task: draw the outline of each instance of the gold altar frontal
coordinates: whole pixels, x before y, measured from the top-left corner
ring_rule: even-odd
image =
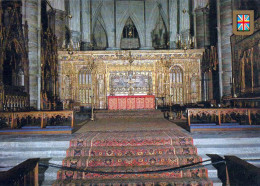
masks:
[[[59,94],[65,110],[72,106],[77,107],[83,106],[88,107],[93,103],[96,109],[107,109],[108,105],[108,96],[122,96],[145,95],[154,95],[156,99],[156,105],[169,104],[178,104],[182,105],[186,103],[195,103],[201,100],[201,62],[204,50],[202,49],[195,49],[191,50],[158,50],[106,51],[79,51],[69,55],[67,51],[59,51],[58,75],[59,81]]]

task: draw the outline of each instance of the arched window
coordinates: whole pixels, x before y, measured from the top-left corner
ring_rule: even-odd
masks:
[[[178,66],[174,66],[170,71],[170,83],[171,87],[170,91],[170,95],[172,95],[172,102],[175,104],[183,104],[184,96],[183,97],[184,93],[183,74],[183,70]]]
[[[79,91],[79,102],[80,100],[81,104],[85,104],[87,105],[91,104],[91,97],[89,96],[92,96],[92,82],[91,71],[87,69],[84,69],[80,70],[78,75]]]

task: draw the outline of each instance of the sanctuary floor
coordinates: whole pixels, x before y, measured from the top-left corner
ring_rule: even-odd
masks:
[[[85,121],[78,125],[80,128],[75,132],[78,133],[83,133],[91,131],[143,131],[162,130],[172,130],[176,129],[181,130],[186,133],[188,132],[184,130],[180,127],[179,127],[175,124],[163,118],[110,118],[108,119],[98,119],[94,121]]]

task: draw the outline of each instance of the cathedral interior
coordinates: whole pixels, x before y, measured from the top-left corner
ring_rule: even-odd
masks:
[[[260,0],[0,0],[0,152],[0,185],[189,185],[260,185],[260,4]],[[211,164],[205,165],[210,160]]]

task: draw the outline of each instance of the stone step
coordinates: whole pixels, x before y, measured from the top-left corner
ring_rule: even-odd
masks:
[[[67,141],[28,141],[22,142],[24,141],[18,142],[0,142],[0,148],[8,149],[11,148],[29,148],[27,147],[34,148],[45,148],[54,149],[58,147],[61,148],[68,148],[70,143],[69,140]]]
[[[246,160],[248,163],[252,164],[257,167],[260,168],[260,158],[257,160],[250,159]]]
[[[208,174],[209,178],[218,178],[218,172],[216,168],[212,165],[208,165],[204,167],[208,169]]]
[[[151,156],[171,154],[179,154],[177,155],[184,154],[197,154],[197,150],[196,147],[190,145],[176,146],[169,145],[166,145],[162,146],[148,146],[144,148],[143,146],[139,146],[135,147],[132,146],[128,147],[129,146],[121,147],[112,147],[114,148],[108,147],[101,147],[103,148],[97,147],[90,147],[84,148],[74,147],[70,147],[67,151],[67,157],[82,156],[80,157],[87,156],[91,156],[95,157],[102,156],[110,156],[108,157],[114,156],[121,157],[134,156],[138,156],[149,155]]]
[[[211,179],[213,183],[213,186],[223,186],[223,184],[221,180],[217,177],[212,178],[210,177],[209,176],[210,181]]]
[[[40,185],[52,185],[52,183],[54,183],[57,178],[57,173],[59,170],[59,168],[56,168],[50,167],[46,169],[46,167],[43,167],[39,166],[39,179]]]
[[[26,147],[20,148],[15,148],[11,147],[13,148],[0,148],[0,157],[10,157],[8,158],[15,157],[22,157],[33,158],[37,157],[38,158],[57,157],[65,157],[66,155],[66,148],[57,147],[55,148],[39,148],[41,147],[35,148],[24,148]]]
[[[241,154],[260,154],[260,145],[256,144],[251,144],[249,145],[210,145],[197,145],[197,152],[200,154],[210,154],[227,155],[233,155],[237,156]],[[259,157],[260,159],[260,156]]]
[[[204,145],[212,145],[210,146],[219,145],[244,145],[259,144],[260,146],[260,138],[252,137],[254,138],[194,138],[193,141],[195,146]]]
[[[0,157],[0,167],[13,167],[23,162],[28,159],[30,158],[27,157],[11,157],[13,158],[7,157]],[[56,164],[61,166],[62,164],[62,159],[63,161],[64,157],[56,157],[48,158],[48,157],[40,160],[48,161],[48,163]],[[38,157],[33,157],[36,158]]]

